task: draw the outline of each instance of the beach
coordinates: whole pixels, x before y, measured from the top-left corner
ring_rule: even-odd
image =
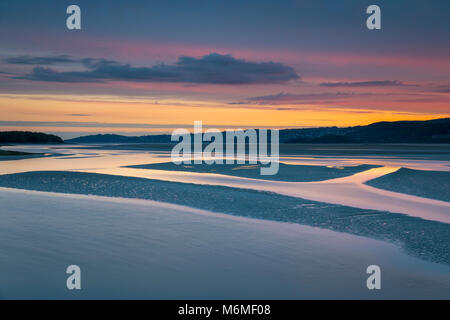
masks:
[[[280,181],[229,175],[227,171],[211,173],[203,170],[167,170],[168,154],[160,151],[142,150],[121,145],[121,150],[98,146],[16,146],[10,149],[58,154],[50,157],[4,161],[0,163],[0,195],[2,206],[1,240],[4,244],[0,250],[2,263],[0,296],[4,298],[59,299],[215,299],[385,299],[449,299],[450,275],[448,202],[367,186],[368,181],[397,172],[402,167],[413,167],[417,170],[446,170],[447,160],[394,155],[389,158],[376,156],[335,157],[292,155],[280,158],[288,165],[289,175],[297,173],[297,180],[310,171],[307,166],[315,166],[313,173],[324,172],[315,181]],[[79,265],[83,275],[83,289],[76,293],[65,288],[65,268],[71,264]],[[378,264],[382,271],[382,290],[371,291],[366,288],[366,267]],[[145,169],[151,162],[161,168]]]

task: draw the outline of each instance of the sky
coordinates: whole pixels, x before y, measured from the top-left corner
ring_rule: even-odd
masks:
[[[113,133],[136,135],[172,132],[174,128],[192,128],[194,121],[201,120],[206,127],[227,128],[290,128],[363,125],[378,121],[421,120],[448,117],[450,112],[450,0],[421,1],[413,0],[379,1],[351,0],[277,0],[216,0],[163,0],[70,0],[1,0],[0,5],[0,130],[28,130],[55,133],[65,138],[95,133]],[[369,30],[366,26],[366,8],[374,3],[381,8],[381,30]],[[67,30],[67,7],[73,3],[81,7],[81,30]]]

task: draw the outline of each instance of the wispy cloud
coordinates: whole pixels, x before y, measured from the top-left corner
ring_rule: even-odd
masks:
[[[375,87],[396,86],[407,86],[404,83],[396,80],[384,80],[380,81],[371,81],[349,82],[326,82],[320,83],[320,86],[327,87]]]
[[[23,56],[5,58],[3,62],[10,64],[36,65],[50,65],[68,63],[73,63],[80,62],[80,60],[75,59],[68,55],[46,56],[42,57],[36,56],[23,55]]]
[[[0,121],[0,126],[9,127],[73,127],[96,128],[149,128],[147,129],[156,128],[170,128],[182,126],[188,126],[190,125],[176,124],[156,124],[134,123],[115,123],[93,122],[62,121]]]
[[[440,85],[435,88],[434,92],[441,93],[450,93],[450,85]]]
[[[281,92],[281,93],[270,95],[253,97],[249,98],[245,101],[235,102],[231,102],[230,104],[292,104],[304,104],[314,102],[327,102],[342,99],[350,98],[356,96],[366,95],[370,95],[370,93],[361,93],[345,92],[325,93],[295,94],[285,93]]]
[[[284,64],[276,62],[254,62],[235,58],[230,55],[212,53],[199,58],[184,56],[180,57],[174,65],[160,64],[149,67],[136,67],[114,61],[102,59],[92,59],[88,58],[78,60],[88,69],[84,71],[59,71],[53,68],[38,66],[34,67],[31,73],[24,76],[14,77],[18,79],[23,79],[39,81],[64,82],[96,82],[119,81],[156,82],[207,84],[264,84],[283,83],[300,78],[293,68]],[[22,56],[22,62],[41,61],[46,61],[50,64],[55,63],[55,57],[39,58],[28,57],[24,60]]]
[[[7,127],[19,127],[30,128],[37,127],[35,128],[43,127],[66,128],[105,128],[103,129],[111,128],[134,129],[162,129],[185,128],[191,128],[193,123],[182,123],[160,124],[132,123],[117,123],[95,122],[60,121],[0,121],[0,126]],[[234,125],[230,124],[225,125],[221,124],[203,124],[203,128],[219,128],[223,129],[241,127],[249,127],[238,123]],[[285,126],[260,125],[256,128],[281,128]]]

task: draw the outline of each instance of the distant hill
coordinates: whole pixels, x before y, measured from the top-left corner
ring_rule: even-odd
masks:
[[[64,143],[64,141],[59,137],[55,135],[47,134],[38,132],[20,131],[0,131],[0,143],[17,143],[40,144],[55,144]]]
[[[288,143],[450,143],[450,118],[444,118],[435,120],[421,121],[378,122],[365,126],[358,126],[341,128],[337,127],[312,128],[308,129],[289,129],[280,131],[280,141]]]
[[[66,143],[126,143],[171,143],[171,135],[157,135],[135,136],[127,136],[112,134],[98,134],[96,135],[91,135],[79,137],[71,139],[65,140]]]
[[[365,126],[343,127],[327,127],[300,129],[288,129],[280,130],[280,142],[283,143],[450,143],[450,118],[444,118],[435,120],[421,121],[378,122]],[[67,143],[171,143],[171,135],[157,135],[135,136],[130,137],[126,136],[111,134],[97,134],[66,140]]]

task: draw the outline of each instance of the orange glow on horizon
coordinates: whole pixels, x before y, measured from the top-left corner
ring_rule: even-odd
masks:
[[[366,125],[377,121],[422,120],[449,117],[449,113],[423,113],[393,110],[355,109],[340,107],[328,108],[318,105],[303,105],[300,109],[296,106],[289,105],[279,106],[231,106],[221,103],[216,103],[196,101],[182,101],[178,103],[156,103],[133,101],[100,101],[91,101],[87,98],[77,101],[67,95],[65,102],[61,97],[13,97],[1,96],[0,101],[1,121],[31,121],[25,126],[2,126],[1,131],[14,130],[27,130],[47,132],[96,132],[100,133],[125,132],[132,134],[134,132],[153,134],[170,132],[173,128],[182,126],[191,129],[195,120],[201,120],[204,126],[216,126],[223,129],[227,127],[234,128],[283,128]],[[57,122],[51,125],[32,126],[34,121],[47,122]],[[110,128],[108,124],[125,124]],[[145,127],[145,125],[154,125],[162,127]],[[58,126],[58,122],[66,123]],[[90,125],[81,125],[86,122]]]

